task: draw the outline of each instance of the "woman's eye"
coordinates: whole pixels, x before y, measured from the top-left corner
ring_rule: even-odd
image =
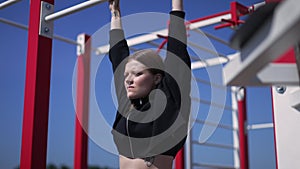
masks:
[[[136,73],[136,76],[139,76],[143,74],[143,72],[140,72]]]

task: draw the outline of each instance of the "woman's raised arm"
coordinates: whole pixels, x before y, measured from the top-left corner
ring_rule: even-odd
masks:
[[[111,12],[111,30],[114,29],[122,29],[121,16],[120,7],[119,3],[121,2],[118,0],[109,0],[109,8]]]

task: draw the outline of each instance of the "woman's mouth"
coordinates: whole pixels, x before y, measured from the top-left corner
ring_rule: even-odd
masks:
[[[131,86],[128,86],[127,89],[133,89],[135,87]]]

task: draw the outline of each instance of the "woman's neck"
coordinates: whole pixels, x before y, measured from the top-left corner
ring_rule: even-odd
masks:
[[[148,96],[144,98],[133,99],[131,100],[131,104],[133,105],[135,109],[140,110],[148,109],[150,107],[146,106],[145,108],[145,105],[149,103],[149,98]]]

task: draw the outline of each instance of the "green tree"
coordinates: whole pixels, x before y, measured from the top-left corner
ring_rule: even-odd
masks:
[[[88,166],[88,169],[103,169],[97,166]]]
[[[58,169],[58,167],[56,165],[52,164],[48,164],[47,167],[47,169]]]
[[[65,165],[63,165],[62,164],[61,169],[69,169],[71,168]]]

